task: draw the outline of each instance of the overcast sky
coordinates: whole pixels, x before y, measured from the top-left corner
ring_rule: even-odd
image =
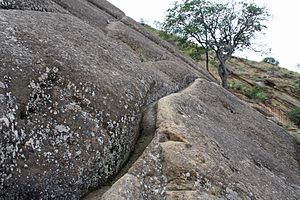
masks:
[[[272,56],[280,62],[280,66],[294,70],[296,69],[296,64],[300,63],[300,25],[298,24],[300,20],[300,1],[296,0],[253,0],[260,5],[266,5],[269,9],[273,17],[268,26],[268,30],[266,30],[266,34],[260,43],[264,43],[272,50],[270,54],[261,56],[260,54],[246,52],[240,55],[246,58],[259,61],[268,56]],[[174,0],[107,0],[125,12],[126,15],[131,17],[137,21],[144,19],[146,23],[152,24],[156,21],[163,22],[166,10],[173,4]]]

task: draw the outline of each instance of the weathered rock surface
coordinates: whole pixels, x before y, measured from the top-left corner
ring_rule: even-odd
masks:
[[[0,199],[80,199],[92,190],[106,186],[117,176],[131,154],[139,137],[151,142],[143,154],[143,148],[148,144],[139,140],[136,148],[142,156],[133,164],[128,173],[123,176],[103,195],[102,199],[167,199],[258,198],[286,197],[291,199],[299,197],[299,145],[281,129],[265,119],[255,111],[242,104],[222,89],[209,82],[211,77],[191,61],[178,53],[173,47],[147,32],[141,26],[105,0],[54,0],[50,1],[24,0],[0,0],[0,74]],[[175,93],[187,87],[183,92]]]
[[[0,198],[5,199],[48,199],[53,198],[78,199],[94,188],[104,184],[115,176],[125,162],[133,148],[140,131],[140,123],[143,109],[149,104],[164,96],[186,87],[190,82],[199,77],[209,77],[197,69],[195,65],[178,58],[172,53],[156,41],[152,41],[146,36],[120,21],[124,18],[130,26],[140,27],[134,21],[130,21],[122,12],[105,1],[32,1],[0,1],[1,8],[0,13],[0,113]],[[126,29],[126,34],[119,28]]]
[[[3,9],[9,9],[28,10],[40,11],[49,12],[66,12],[66,10],[65,10],[55,3],[51,1],[47,0],[5,0],[1,0],[0,3],[0,8]]]
[[[299,152],[300,146],[295,139],[274,123],[267,121],[264,116],[243,103],[231,94],[220,87],[205,80],[197,79],[191,86],[181,92],[170,95],[158,101],[156,128],[155,136],[149,146],[144,153],[129,170],[127,174],[117,181],[101,198],[106,199],[185,199],[189,200],[194,199],[299,199],[300,195]]]

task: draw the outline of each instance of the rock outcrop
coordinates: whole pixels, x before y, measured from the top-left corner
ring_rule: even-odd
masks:
[[[155,136],[147,149],[126,174],[120,179],[101,197],[106,200],[111,199],[117,200],[124,199],[210,199],[298,199],[300,195],[299,180],[299,144],[290,135],[273,123],[267,121],[264,116],[254,110],[220,87],[205,80],[197,79],[191,86],[181,92],[170,95],[158,101],[157,115]],[[87,199],[98,199],[92,196]]]
[[[80,199],[96,188],[102,188],[110,183],[131,158],[136,145],[139,146],[139,158],[131,159],[133,164],[128,171],[103,194],[103,199],[152,199],[255,198],[285,197],[291,199],[299,197],[299,144],[279,127],[273,124],[213,83],[209,75],[189,59],[183,56],[174,48],[148,32],[141,26],[105,0],[23,0],[0,0],[0,183],[0,199]],[[137,140],[144,137],[150,143]]]

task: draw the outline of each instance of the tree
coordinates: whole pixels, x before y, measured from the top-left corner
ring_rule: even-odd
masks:
[[[229,75],[229,71],[226,62],[236,50],[242,50],[247,48],[251,49],[253,44],[252,40],[255,38],[256,33],[261,32],[266,28],[265,22],[268,20],[269,16],[267,9],[263,6],[261,7],[253,3],[235,2],[220,3],[216,1],[208,0],[186,0],[182,3],[175,2],[174,6],[167,10],[167,15],[162,27],[166,32],[177,35],[197,43],[206,49],[206,66],[208,69],[208,51],[213,50],[216,54],[219,64],[218,71],[224,88],[227,88],[227,80]]]
[[[275,58],[271,57],[267,57],[263,59],[263,62],[276,66],[280,65],[279,64],[279,60],[278,62]]]

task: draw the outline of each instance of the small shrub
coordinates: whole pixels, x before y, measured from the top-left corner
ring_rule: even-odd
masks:
[[[287,115],[288,115],[289,119],[297,125],[300,126],[300,107],[297,107],[293,108],[293,109],[289,111]]]
[[[288,73],[293,76],[297,75],[297,73],[293,71],[289,71]]]
[[[280,70],[280,67],[276,66],[272,66],[270,69],[271,72],[273,73]]]
[[[250,90],[248,90],[246,95],[251,99],[253,99],[259,101],[265,101],[269,98],[268,97],[266,93],[263,89],[258,87],[255,87]]]
[[[205,54],[205,49],[193,42],[188,40],[188,38],[181,37],[174,35],[169,34],[163,31],[156,30],[159,34],[159,35],[162,39],[167,41],[169,42],[181,50],[185,55],[189,56],[196,61],[197,61],[201,60],[201,56]]]
[[[278,66],[279,64],[279,63],[275,58],[271,57],[267,57],[263,59],[263,62],[270,64],[274,66]]]
[[[244,83],[238,80],[229,80],[228,85],[229,88],[232,89],[236,90],[241,91],[241,93],[245,95],[249,98],[258,101],[264,101],[268,100],[268,96],[265,90],[265,89],[258,87],[251,87]]]
[[[202,60],[201,59],[201,57],[204,53],[205,55],[205,50],[202,48],[196,45],[189,43],[191,44],[187,45],[184,47],[182,49],[185,54],[186,55],[190,56],[193,60],[198,61]]]
[[[234,87],[235,81],[233,80],[229,80],[228,83],[228,88],[230,89],[234,89]]]
[[[238,80],[230,80],[228,84],[228,85],[230,89],[238,90],[244,93],[249,89],[244,83]]]
[[[294,91],[298,94],[300,94],[300,79],[299,78],[295,81],[294,82],[294,88],[295,90]]]
[[[215,59],[211,59],[209,62],[209,64],[216,68],[218,68],[219,64],[217,60],[214,58]]]
[[[289,79],[294,77],[294,74],[288,71],[284,72],[283,71],[282,77],[284,78],[288,78]]]

